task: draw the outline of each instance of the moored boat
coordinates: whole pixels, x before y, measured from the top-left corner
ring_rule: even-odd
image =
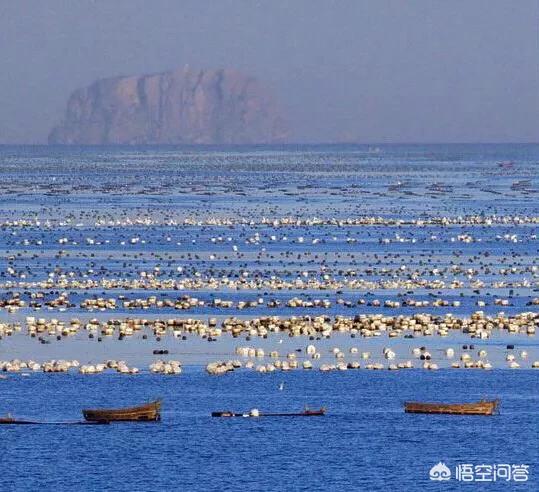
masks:
[[[478,402],[468,403],[454,403],[456,404],[438,403],[408,402],[404,404],[406,413],[446,414],[469,415],[493,415],[498,408],[500,401],[496,400],[488,401],[482,400]]]
[[[157,400],[146,404],[138,406],[115,409],[83,409],[82,414],[87,421],[101,422],[124,421],[159,421],[161,418],[160,414],[161,404],[161,400]]]
[[[326,412],[326,409],[322,407],[322,408],[315,410],[305,409],[301,412],[285,413],[267,413],[259,412],[256,408],[246,413],[237,413],[230,411],[220,411],[212,412],[211,416],[214,417],[303,417],[320,416],[324,416]]]
[[[514,161],[500,161],[502,162],[498,162],[498,167],[506,169],[510,169],[513,168],[514,164]]]

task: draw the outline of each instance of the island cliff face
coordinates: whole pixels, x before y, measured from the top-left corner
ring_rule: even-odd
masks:
[[[196,70],[184,68],[159,74],[121,77],[99,80],[88,87],[76,90],[69,99],[64,120],[50,132],[49,139],[50,144],[196,144],[273,143],[286,141],[287,132],[282,115],[271,95],[253,78],[233,70]]]

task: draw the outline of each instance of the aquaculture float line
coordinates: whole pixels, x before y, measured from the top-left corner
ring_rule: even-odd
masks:
[[[335,226],[339,227],[362,226],[465,226],[517,225],[539,224],[539,216],[517,215],[478,215],[447,216],[403,219],[378,216],[361,216],[341,218],[333,218],[289,216],[271,218],[265,217],[256,219],[237,217],[214,217],[198,218],[194,217],[161,219],[148,216],[106,220],[98,219],[91,222],[70,219],[54,218],[23,218],[0,221],[0,229],[13,228],[37,228],[48,229],[62,227],[99,227],[103,228],[112,227],[151,227],[155,226],[176,227],[199,227],[203,226],[222,227],[241,226],[284,227]]]
[[[461,300],[448,300],[441,297],[435,297],[419,300],[404,296],[401,300],[372,298],[346,299],[339,296],[332,300],[325,298],[318,298],[309,294],[304,298],[296,296],[289,298],[279,299],[274,296],[261,296],[253,300],[227,300],[219,297],[207,300],[185,294],[175,299],[153,295],[143,298],[127,299],[125,295],[121,295],[117,298],[96,296],[83,299],[77,304],[70,302],[69,292],[60,292],[55,298],[44,301],[45,294],[30,296],[30,302],[25,301],[19,293],[13,293],[5,298],[0,298],[0,310],[4,309],[9,313],[15,313],[22,309],[30,309],[34,311],[40,311],[44,309],[51,311],[56,310],[62,312],[79,308],[89,312],[100,312],[120,310],[155,310],[166,309],[180,311],[195,311],[202,308],[208,308],[218,310],[244,310],[264,308],[275,309],[285,307],[305,310],[312,309],[329,309],[335,306],[352,309],[358,306],[378,307],[397,309],[403,307],[421,309],[428,307],[436,308],[461,307]],[[487,301],[482,299],[475,300],[475,306],[482,307],[493,305],[507,307],[512,306],[512,299],[496,297]],[[539,305],[539,298],[533,298],[526,303],[531,306]]]
[[[464,281],[456,279],[398,278],[376,281],[350,278],[336,279],[325,273],[321,278],[296,279],[290,280],[274,278],[214,278],[203,279],[196,277],[188,279],[158,278],[148,274],[133,280],[125,279],[75,280],[64,278],[50,279],[39,281],[9,281],[0,283],[0,289],[38,289],[89,290],[97,289],[106,290],[178,290],[218,290],[227,289],[231,291],[246,290],[272,290],[276,291],[297,290],[357,290],[361,291],[382,290],[410,290],[417,289],[440,290],[474,289],[491,288],[496,289],[519,288],[539,288],[539,281],[531,281],[527,279],[511,281],[497,281],[485,282],[478,279],[471,281]],[[15,307],[21,303],[20,299],[11,303]]]
[[[301,336],[314,337],[329,337],[335,333],[347,333],[354,336],[369,337],[379,336],[385,332],[390,338],[405,336],[447,336],[451,332],[458,331],[471,337],[485,339],[490,337],[495,330],[534,336],[539,322],[539,312],[523,312],[511,315],[501,312],[490,316],[481,311],[477,311],[470,316],[460,317],[449,314],[442,316],[427,313],[390,316],[379,314],[362,314],[354,316],[297,316],[290,317],[266,316],[246,319],[234,317],[229,317],[222,319],[179,318],[157,319],[135,318],[115,318],[107,320],[99,320],[95,318],[85,321],[76,318],[66,321],[54,319],[27,317],[24,323],[0,323],[0,337],[11,336],[18,333],[24,333],[45,342],[47,337],[56,337],[60,339],[86,332],[89,338],[100,337],[115,337],[123,338],[141,334],[144,338],[150,333],[157,337],[168,335],[179,337],[194,335],[205,338],[215,339],[223,335],[265,337],[272,333],[283,333],[293,337]]]

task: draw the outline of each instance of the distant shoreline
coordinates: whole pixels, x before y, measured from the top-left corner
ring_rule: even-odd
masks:
[[[232,149],[237,148],[273,148],[277,149],[288,148],[339,147],[402,147],[407,146],[414,147],[421,146],[425,147],[450,146],[532,146],[539,145],[539,142],[302,142],[242,144],[243,143],[233,144],[147,144],[95,144],[91,145],[81,144],[59,144],[37,143],[0,143],[0,148],[5,147],[29,147],[60,148],[70,149],[77,148],[88,148],[107,149],[116,148],[120,149],[147,148],[190,148],[197,149],[228,148]]]

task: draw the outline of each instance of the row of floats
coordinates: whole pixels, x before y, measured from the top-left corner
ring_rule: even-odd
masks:
[[[85,321],[76,318],[66,321],[54,319],[27,317],[25,325],[27,335],[35,337],[56,336],[58,340],[85,332],[92,338],[96,335],[127,337],[141,332],[146,339],[149,331],[158,337],[170,334],[177,337],[184,337],[188,334],[210,339],[216,339],[223,335],[258,337],[266,337],[273,333],[285,333],[292,337],[305,336],[316,338],[326,338],[338,333],[350,334],[351,336],[374,337],[386,334],[389,338],[427,336],[447,336],[452,332],[458,331],[473,338],[489,338],[494,331],[504,331],[508,333],[534,335],[539,324],[539,312],[523,312],[508,316],[501,312],[494,316],[489,316],[480,310],[467,317],[459,317],[448,314],[441,316],[426,313],[411,315],[385,316],[380,314],[363,314],[352,317],[342,316],[306,316],[290,317],[268,316],[248,319],[231,317],[220,320],[213,318],[206,320],[195,318],[152,319],[134,318],[100,320],[95,318]],[[23,332],[23,323],[0,323],[0,338]]]

